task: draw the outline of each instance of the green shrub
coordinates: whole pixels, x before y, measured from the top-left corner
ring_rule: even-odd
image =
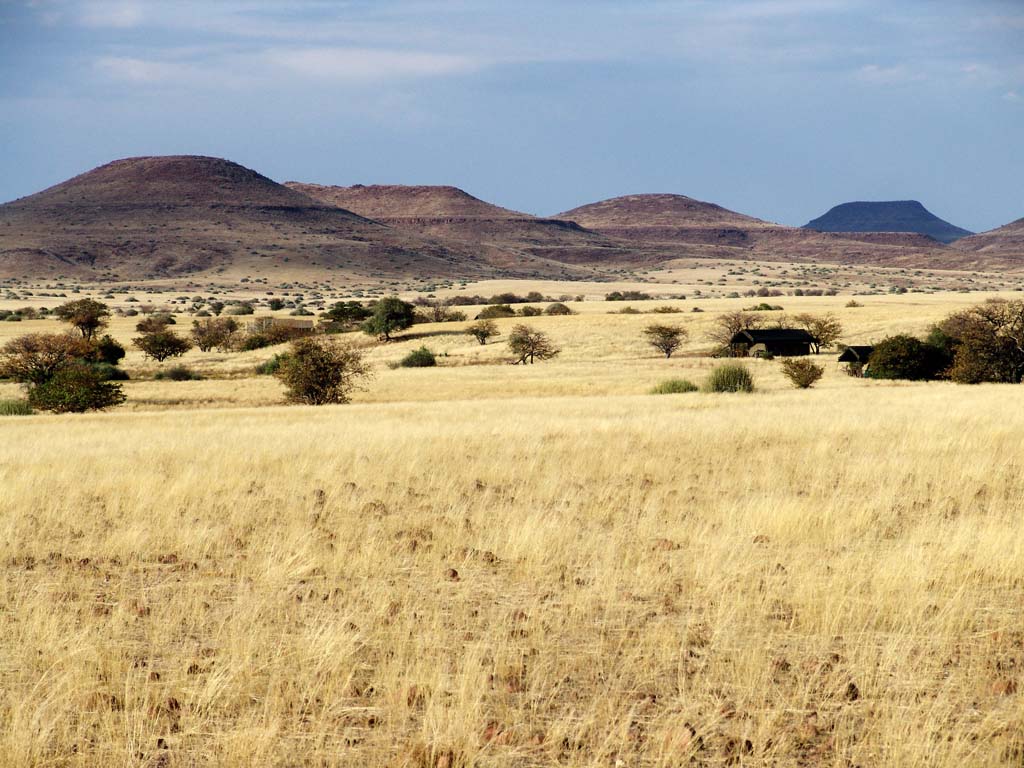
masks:
[[[948,353],[944,350],[908,335],[896,335],[882,340],[875,345],[869,360],[867,375],[872,378],[882,379],[923,380],[938,379],[950,363]]]
[[[83,363],[72,363],[61,368],[48,380],[31,388],[28,395],[29,404],[35,408],[61,413],[79,413],[91,410],[100,410],[121,404],[126,399],[119,385],[104,381],[99,373],[90,365]]]
[[[475,319],[480,320],[495,319],[513,317],[517,314],[509,304],[494,304],[485,307],[477,314]]]
[[[433,352],[424,346],[412,351],[402,358],[399,364],[402,367],[431,367],[436,366],[436,358]]]
[[[532,317],[539,316],[543,314],[543,310],[537,307],[531,306],[523,306],[520,311],[519,314],[524,317]]]
[[[658,384],[651,390],[651,394],[677,394],[695,392],[699,390],[697,386],[688,380],[682,379],[669,379]]]
[[[703,390],[707,392],[717,393],[734,392],[752,392],[754,388],[753,378],[748,369],[744,365],[733,363],[728,363],[715,368],[704,383]]]
[[[278,353],[268,360],[256,366],[255,373],[259,375],[275,375],[287,357],[287,353]]]
[[[573,310],[565,304],[561,302],[556,302],[547,306],[544,310],[544,314],[549,316],[568,315],[573,314]]]
[[[93,363],[90,366],[101,376],[103,381],[122,381],[129,380],[130,376],[127,372],[116,366],[105,362]]]
[[[178,365],[167,369],[166,371],[159,371],[155,374],[154,378],[158,380],[185,381],[201,380],[203,377],[198,373],[183,365]]]
[[[17,399],[5,399],[0,401],[0,416],[9,416],[32,415],[34,412],[28,401]]]

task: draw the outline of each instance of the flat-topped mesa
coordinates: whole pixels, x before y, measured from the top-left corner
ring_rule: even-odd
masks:
[[[929,212],[920,202],[912,200],[871,202],[861,201],[845,203],[835,206],[823,215],[805,225],[806,229],[824,232],[902,232],[926,235],[942,243],[950,243],[972,234],[968,230],[955,226]]]

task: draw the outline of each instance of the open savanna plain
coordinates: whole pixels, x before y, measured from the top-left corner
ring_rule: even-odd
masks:
[[[101,415],[0,417],[0,766],[406,766],[413,768],[512,766],[1020,766],[1024,760],[1024,394],[1019,386],[876,382],[847,377],[827,355],[825,378],[812,390],[793,390],[774,361],[748,361],[758,390],[751,394],[649,395],[652,385],[671,377],[701,381],[715,365],[705,335],[716,315],[762,299],[573,303],[574,316],[497,320],[502,335],[484,347],[463,334],[463,322],[416,326],[390,345],[359,336],[375,374],[348,406],[284,406],[281,385],[252,371],[280,348],[241,353],[189,352],[180,361],[206,377],[199,381],[153,381],[158,366],[129,351],[126,406]],[[985,294],[913,294],[859,297],[775,297],[787,313],[832,311],[844,322],[846,343],[868,343],[894,332],[920,333],[949,312],[984,301]],[[564,350],[557,359],[532,366],[508,366],[504,337],[517,321],[540,327]],[[683,324],[691,340],[669,361],[643,345],[642,328],[652,322]],[[437,368],[392,370],[388,365],[423,344],[439,354]],[[0,324],[0,338],[61,327],[55,319]],[[137,318],[113,318],[109,332],[127,345]],[[668,303],[678,314],[615,314],[626,304],[644,312]],[[0,383],[0,398],[17,396],[17,386]]]

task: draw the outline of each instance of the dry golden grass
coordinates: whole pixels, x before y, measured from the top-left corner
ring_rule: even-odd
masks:
[[[750,362],[760,391],[750,395],[643,395],[657,381],[682,374],[698,382],[713,362],[699,356],[661,361],[638,340],[646,317],[602,314],[618,307],[587,303],[578,317],[529,319],[564,347],[562,358],[529,368],[470,364],[476,355],[498,362],[503,348],[445,334],[372,349],[377,375],[354,405],[319,408],[281,407],[279,384],[247,372],[274,349],[243,356],[189,353],[184,362],[219,378],[196,382],[129,381],[129,407],[106,414],[0,418],[0,766],[554,766],[796,765],[1019,766],[1024,758],[1024,459],[1024,391],[1017,387],[878,383],[849,379],[832,364],[815,390],[792,391],[773,362]],[[788,312],[837,310],[855,342],[900,329],[915,331],[977,297],[868,297],[863,308],[843,310],[845,299],[781,299]],[[385,364],[423,342],[448,355],[437,369],[389,370]],[[690,356],[707,346],[699,335],[725,300],[700,314],[654,316],[691,327]],[[132,353],[126,365],[141,378],[155,369]],[[0,324],[7,336],[55,322]],[[131,337],[131,323],[118,319],[112,332]]]

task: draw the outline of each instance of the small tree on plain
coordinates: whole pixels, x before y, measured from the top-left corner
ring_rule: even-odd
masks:
[[[194,343],[202,352],[207,352],[214,348],[223,349],[229,348],[233,337],[239,328],[238,322],[233,317],[224,317],[222,318],[210,318],[199,321],[193,321],[191,336]]]
[[[363,329],[365,333],[376,336],[384,341],[390,341],[393,333],[409,328],[415,322],[415,309],[412,304],[404,301],[396,296],[384,298],[374,306],[372,316],[364,322]]]
[[[781,362],[782,372],[796,388],[809,388],[821,378],[824,372],[824,368],[810,360],[803,358],[787,358]]]
[[[47,381],[31,387],[28,392],[28,402],[32,407],[57,413],[80,413],[91,410],[101,410],[122,404],[126,398],[121,388],[118,384],[105,380],[104,375],[93,366],[80,361],[74,361],[62,367]]]
[[[133,339],[133,344],[147,356],[160,363],[167,359],[185,354],[193,345],[187,340],[178,336],[172,331],[167,329],[145,334]]]
[[[152,333],[164,330],[169,326],[177,323],[169,313],[157,313],[145,317],[136,324],[136,331],[140,333]]]
[[[679,326],[654,324],[646,327],[643,332],[649,344],[662,353],[668,359],[684,342],[689,337],[686,329]]]
[[[830,347],[842,337],[843,329],[842,324],[836,316],[830,313],[818,316],[807,313],[802,313],[792,317],[793,321],[813,336],[816,340],[811,346],[816,355],[821,349]]]
[[[91,340],[97,331],[107,326],[107,319],[110,315],[109,307],[105,304],[92,299],[80,299],[63,304],[55,308],[54,314],[63,321],[68,323],[77,329],[85,340]]]
[[[85,358],[93,352],[93,347],[85,339],[69,334],[31,334],[14,339],[6,343],[0,351],[0,375],[31,387],[48,381],[63,367],[75,360]]]
[[[766,321],[763,314],[740,311],[731,311],[718,316],[706,334],[707,338],[715,343],[719,350],[728,350],[734,336],[741,331],[762,328]]]
[[[508,340],[509,347],[515,356],[514,364],[532,364],[537,360],[545,361],[552,358],[560,353],[560,349],[555,346],[546,334],[527,325],[521,324],[513,327]]]
[[[487,341],[498,334],[498,330],[496,325],[492,320],[479,320],[470,325],[466,330],[467,334],[475,338],[480,345],[486,345]]]
[[[360,381],[369,376],[370,371],[359,350],[336,342],[332,339],[324,337],[305,337],[292,342],[289,353],[280,359],[280,363],[274,374],[286,387],[286,397],[291,402],[313,405],[319,405],[348,402],[352,391],[358,388]]]

